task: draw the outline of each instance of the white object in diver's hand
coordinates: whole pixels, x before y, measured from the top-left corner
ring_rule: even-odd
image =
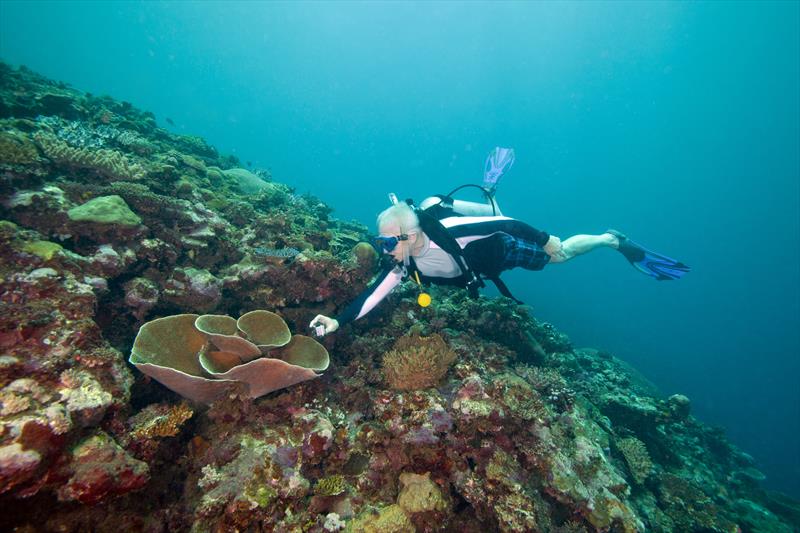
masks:
[[[321,337],[334,332],[338,329],[339,325],[338,321],[323,315],[318,315],[309,323],[309,328],[313,329],[316,336]]]

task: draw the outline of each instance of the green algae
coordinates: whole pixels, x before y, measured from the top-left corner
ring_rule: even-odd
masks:
[[[62,246],[56,243],[50,241],[38,240],[37,241],[29,242],[24,245],[22,249],[23,251],[37,256],[46,261],[50,260],[57,253],[62,250]]]
[[[71,209],[67,213],[70,220],[75,221],[79,221],[92,222],[102,224],[126,226],[135,226],[140,224],[141,220],[129,207],[123,198],[118,195],[111,195],[95,198],[81,205]]]

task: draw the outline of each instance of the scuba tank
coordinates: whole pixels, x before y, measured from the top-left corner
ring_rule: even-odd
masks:
[[[487,157],[484,167],[484,177],[482,185],[466,184],[458,187],[446,195],[435,195],[427,198],[420,203],[419,208],[423,210],[433,209],[438,212],[438,218],[443,218],[449,214],[461,216],[503,216],[495,198],[495,191],[500,178],[510,169],[515,160],[515,154],[513,149],[509,148],[496,147]],[[486,199],[486,203],[473,202],[453,199],[453,195],[460,190],[469,187],[474,187],[480,189]]]

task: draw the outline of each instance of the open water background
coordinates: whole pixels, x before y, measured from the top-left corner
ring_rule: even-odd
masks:
[[[707,423],[724,426],[733,441],[755,457],[768,477],[767,485],[800,498],[800,24],[799,2],[358,3],[354,2],[21,2],[0,0],[0,59],[96,94],[108,94],[155,113],[161,125],[178,132],[202,136],[221,150],[272,171],[274,178],[314,194],[335,208],[335,215],[373,225],[375,215],[387,205],[387,192],[418,199],[469,182],[480,183],[485,154],[496,145],[515,147],[518,161],[498,189],[503,212],[561,237],[618,228],[645,245],[689,263],[695,270],[682,281],[658,283],[637,273],[619,255],[605,249],[540,273],[514,272],[504,277],[514,293],[578,344],[606,349],[629,361],[668,394],[680,392],[692,398],[694,414]]]

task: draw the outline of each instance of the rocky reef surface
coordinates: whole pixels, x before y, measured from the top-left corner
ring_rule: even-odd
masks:
[[[0,527],[7,531],[210,531],[411,532],[415,531],[668,532],[791,532],[800,529],[799,503],[763,489],[752,458],[728,443],[723,433],[694,419],[688,397],[665,396],[612,354],[573,347],[566,336],[505,298],[469,300],[462,291],[434,289],[431,307],[417,307],[414,287],[403,288],[365,319],[323,340],[331,358],[323,376],[253,399],[234,390],[209,406],[191,403],[135,369],[127,360],[139,327],[157,318],[192,313],[238,316],[260,308],[276,312],[297,332],[317,313],[334,314],[366,285],[378,265],[364,226],[335,219],[326,205],[216,151],[201,138],[174,134],[157,126],[154,116],[111,98],[94,96],[0,62],[0,496]]]

